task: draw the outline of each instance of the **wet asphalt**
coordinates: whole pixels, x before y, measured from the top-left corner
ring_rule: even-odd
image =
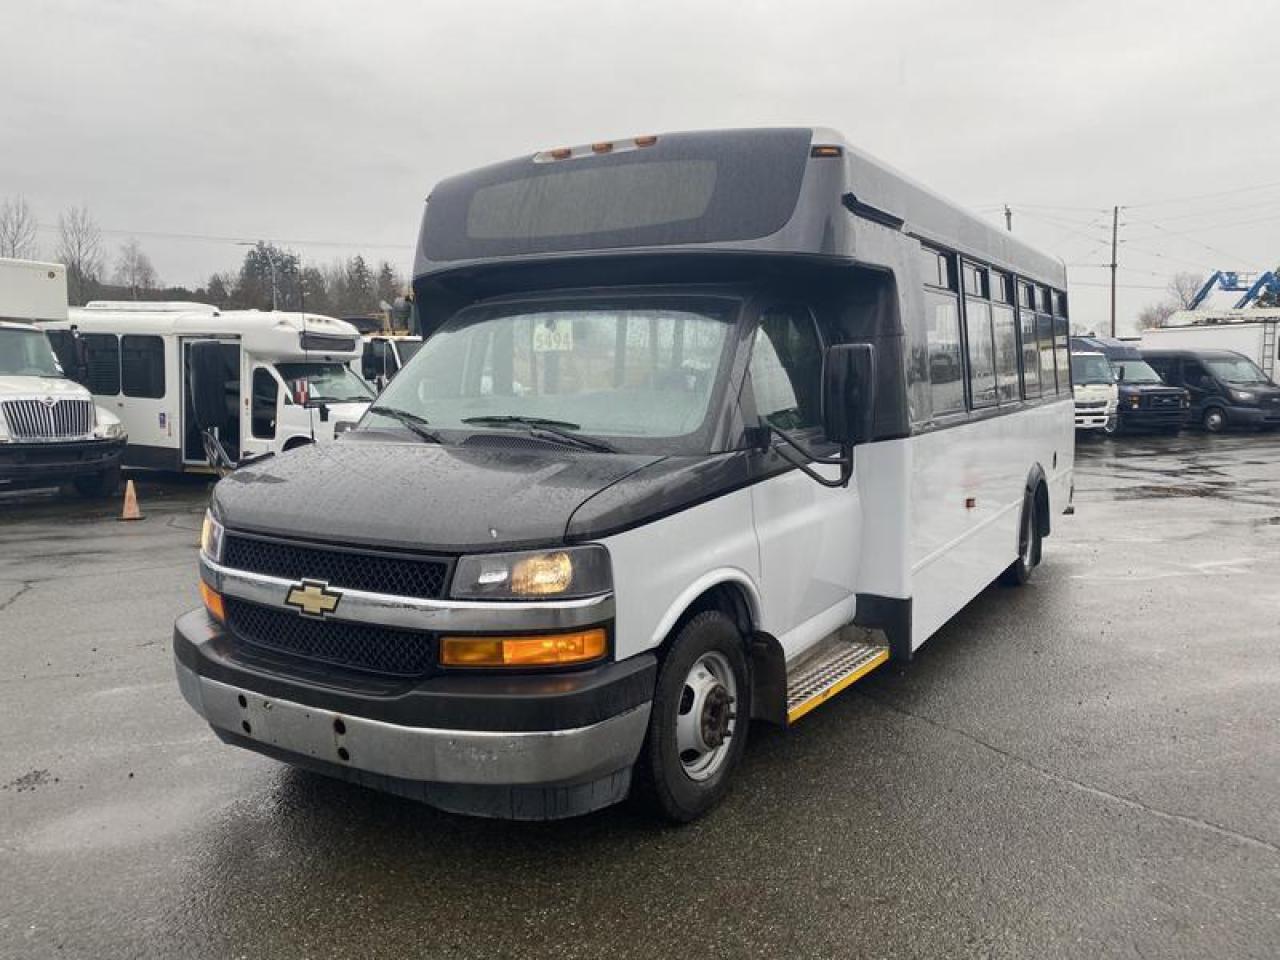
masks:
[[[785,733],[758,726],[728,802],[698,824],[672,829],[627,806],[559,824],[516,824],[464,819],[294,770],[220,744],[178,696],[169,659],[173,617],[198,603],[194,565],[199,518],[207,492],[201,483],[142,484],[143,522],[116,523],[117,504],[0,493],[0,957],[993,957],[1276,958],[1280,938],[1280,436],[1181,436],[1081,442],[1074,517],[1058,517],[1035,580],[1023,590],[989,588],[905,665],[885,667]]]

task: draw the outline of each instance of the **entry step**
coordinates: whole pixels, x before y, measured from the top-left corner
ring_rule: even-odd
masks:
[[[880,642],[884,635],[848,626],[824,640],[788,667],[787,704],[787,723],[793,723],[888,660],[889,652],[887,644]]]

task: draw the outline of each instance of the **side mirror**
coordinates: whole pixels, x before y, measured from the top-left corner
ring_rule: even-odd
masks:
[[[1125,368],[1123,364],[1120,364],[1116,370],[1116,378],[1117,382],[1123,382],[1125,378],[1124,376],[1125,372]]]
[[[227,378],[226,361],[220,344],[214,341],[197,341],[189,345],[188,385],[193,416],[199,431],[219,429],[225,427],[228,419],[226,390]]]
[[[823,375],[823,417],[826,436],[829,441],[844,446],[853,446],[867,442],[872,438],[875,404],[876,362],[874,346],[867,344],[840,344],[828,348],[825,355]]]

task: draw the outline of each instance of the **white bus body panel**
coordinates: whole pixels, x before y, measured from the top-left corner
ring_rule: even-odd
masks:
[[[912,648],[918,647],[997,577],[1017,556],[1021,510],[1030,470],[1038,463],[1047,479],[1050,518],[1064,511],[1070,499],[1074,452],[1074,404],[1069,394],[1011,415],[1000,415],[912,437],[914,467],[911,472]]]
[[[0,258],[0,320],[27,321],[58,321],[67,319],[68,307],[65,268],[62,264]]]
[[[1269,368],[1264,357],[1264,339],[1268,325],[1280,325],[1280,310],[1276,310],[1277,318],[1247,322],[1237,322],[1166,327],[1147,330],[1142,333],[1141,347],[1151,349],[1231,350],[1241,353],[1265,370]]]

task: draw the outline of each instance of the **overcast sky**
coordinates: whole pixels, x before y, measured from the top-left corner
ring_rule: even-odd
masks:
[[[1111,204],[1121,204],[1121,328],[1176,272],[1275,266],[1280,259],[1280,127],[1274,113],[1280,88],[1280,4],[1259,2],[880,2],[705,0],[462,2],[225,0],[149,3],[142,0],[6,1],[0,51],[5,93],[0,100],[0,198],[22,193],[45,225],[71,204],[86,203],[115,248],[136,234],[165,282],[195,285],[213,271],[235,268],[243,254],[230,239],[266,238],[320,261],[359,250],[408,268],[422,201],[436,180],[464,169],[559,144],[679,129],[804,122],[835,126],[861,147],[993,219],[1005,201],[1014,209],[1014,231],[1075,265],[1107,262]],[[1078,322],[1103,324],[1107,312],[1106,270],[1071,266],[1073,313]],[[42,254],[52,254],[54,232],[41,231]],[[196,241],[163,234],[231,238]]]

